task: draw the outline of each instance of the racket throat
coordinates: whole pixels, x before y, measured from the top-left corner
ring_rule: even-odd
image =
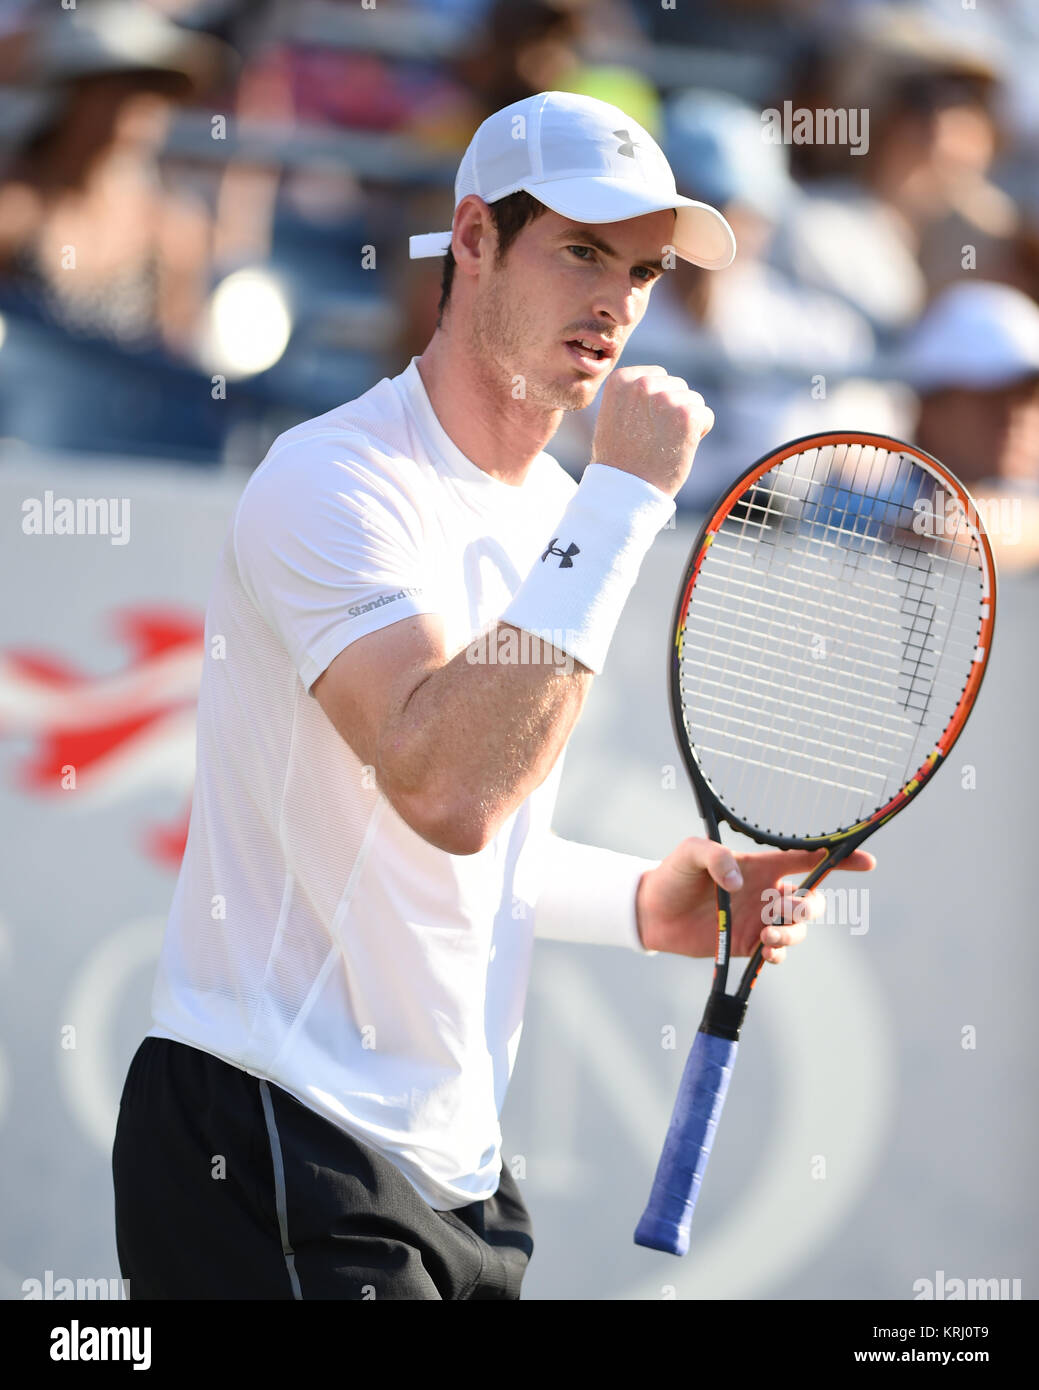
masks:
[[[749,1001],[748,999],[722,993],[710,995],[698,1031],[734,1042],[739,1041],[739,1035],[746,1013]]]

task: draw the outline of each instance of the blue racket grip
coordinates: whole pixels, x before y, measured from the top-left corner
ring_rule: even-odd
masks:
[[[701,1182],[713,1144],[716,1127],[723,1107],[739,1043],[701,1031],[696,1036],[686,1064],[647,1207],[637,1227],[635,1244],[682,1256],[688,1251],[690,1226]]]

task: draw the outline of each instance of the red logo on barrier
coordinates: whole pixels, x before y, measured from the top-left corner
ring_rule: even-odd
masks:
[[[121,669],[101,675],[87,673],[47,653],[22,648],[0,651],[0,737],[28,737],[34,742],[29,756],[15,768],[16,783],[23,791],[38,795],[64,795],[69,767],[75,771],[75,791],[94,805],[112,804],[140,792],[168,788],[189,800],[194,776],[196,706],[203,659],[204,624],[200,615],[155,605],[118,610],[111,618],[115,636],[130,648],[130,658]],[[184,851],[190,810],[184,810],[172,824],[147,827],[141,849],[158,862],[177,870]]]

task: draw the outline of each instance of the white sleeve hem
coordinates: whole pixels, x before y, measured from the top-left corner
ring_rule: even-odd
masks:
[[[383,608],[362,617],[347,620],[337,625],[325,638],[293,660],[305,689],[310,694],[313,685],[339,654],[360,638],[389,627],[405,619],[439,613],[441,607],[433,599],[427,604],[414,600],[402,606],[394,604],[390,612]]]

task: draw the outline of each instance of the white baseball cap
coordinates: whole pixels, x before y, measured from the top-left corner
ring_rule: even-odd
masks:
[[[677,214],[671,242],[677,255],[701,267],[720,270],[731,263],[737,250],[733,232],[719,210],[678,194],[670,164],[651,135],[617,107],[588,96],[546,91],[507,106],[486,119],[477,130],[461,162],[455,182],[455,206],[472,193],[490,204],[522,189],[557,214],[587,224],[614,222],[673,208]],[[410,255],[412,259],[444,255],[451,245],[452,231],[410,237]]]
[[[897,364],[901,375],[916,391],[924,393],[944,388],[994,389],[1039,375],[1039,308],[1026,294],[1007,285],[981,281],[964,281],[942,291],[903,343]]]

